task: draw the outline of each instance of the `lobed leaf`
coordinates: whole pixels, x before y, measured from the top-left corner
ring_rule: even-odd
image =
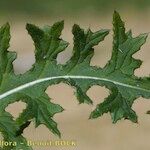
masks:
[[[109,89],[110,95],[102,103],[98,104],[95,110],[91,113],[90,118],[97,118],[101,116],[105,113],[110,113],[113,123],[115,123],[122,118],[131,120],[133,122],[138,122],[138,118],[135,111],[131,108],[133,103],[138,97],[150,98],[150,77],[139,78],[134,75],[135,69],[139,68],[142,62],[132,57],[133,54],[140,50],[141,46],[146,42],[147,34],[142,34],[133,38],[131,30],[126,32],[124,23],[121,19],[120,15],[115,10],[113,17],[113,30],[114,34],[113,39],[113,43],[112,56],[109,62],[102,68],[90,65],[90,62],[94,54],[94,46],[98,45],[108,35],[109,30],[104,29],[94,32],[89,29],[85,31],[76,24],[73,27],[72,32],[74,36],[74,41],[73,54],[70,60],[65,65],[57,64],[56,58],[58,54],[66,49],[68,42],[60,38],[64,25],[63,21],[55,23],[51,26],[45,26],[43,29],[31,24],[27,24],[26,28],[34,41],[35,49],[35,56],[36,60],[31,69],[23,74],[15,75],[12,62],[16,59],[16,53],[8,51],[10,38],[10,28],[8,23],[0,28],[0,130],[3,135],[5,141],[17,141],[17,147],[5,147],[2,149],[33,149],[26,145],[26,140],[22,135],[25,128],[29,126],[30,122],[34,122],[36,127],[42,124],[46,126],[50,131],[60,137],[61,134],[57,127],[57,123],[53,119],[54,115],[63,111],[63,109],[60,105],[52,103],[50,98],[45,92],[48,86],[62,82],[64,82],[76,88],[76,96],[80,104],[85,103],[92,104],[93,102],[87,95],[86,93],[91,86],[96,85],[104,86]],[[15,120],[11,114],[5,111],[5,108],[10,104],[20,100],[26,103],[27,107],[23,111],[16,120]]]

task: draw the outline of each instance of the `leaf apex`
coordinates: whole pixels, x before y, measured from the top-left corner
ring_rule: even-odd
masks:
[[[64,26],[64,20],[62,20],[61,19],[60,24],[63,24]]]
[[[144,33],[139,35],[145,39],[147,39],[147,38],[149,34],[150,33]]]
[[[115,10],[114,9],[113,17],[115,17],[120,18],[120,14]]]
[[[10,28],[10,24],[7,22],[4,24],[5,28]]]
[[[117,24],[121,26],[124,26],[124,23],[121,18],[120,14],[116,11],[114,11],[113,18],[113,24]]]
[[[100,114],[98,114],[94,111],[90,114],[89,119],[95,119],[99,117],[100,116],[102,115]]]
[[[26,29],[27,29],[32,26],[36,26],[30,23],[27,23],[26,25]]]
[[[64,20],[60,20],[62,21],[59,21],[53,24],[52,27],[53,29],[53,27],[60,28],[60,30],[63,30],[64,26]]]
[[[37,26],[31,23],[27,23],[26,25],[26,29],[27,29],[29,33],[30,30],[35,28],[40,30],[41,29]]]
[[[2,24],[1,30],[5,30],[5,33],[6,31],[9,35],[10,33],[9,34],[10,30],[10,25],[7,21],[3,26]]]
[[[72,30],[73,35],[75,32],[75,31],[80,30],[81,30],[80,26],[78,24],[74,24]]]

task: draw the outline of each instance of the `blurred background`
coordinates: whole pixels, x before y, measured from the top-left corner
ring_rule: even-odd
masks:
[[[12,34],[10,50],[18,52],[18,57],[14,64],[15,70],[17,74],[22,73],[30,69],[35,60],[34,57],[34,48],[33,43],[25,28],[26,22],[35,24],[41,27],[45,25],[50,25],[59,20],[65,20],[65,27],[61,37],[70,43],[70,46],[64,52],[59,55],[57,59],[59,63],[64,63],[71,57],[72,51],[72,38],[71,29],[74,23],[79,24],[82,28],[86,29],[90,27],[93,31],[103,28],[112,29],[112,15],[114,10],[117,10],[121,15],[126,24],[127,29],[132,29],[134,36],[135,36],[141,33],[150,32],[150,0],[93,0],[77,0],[73,1],[69,0],[22,0],[0,0],[0,25],[4,24],[5,22],[9,22],[11,26],[11,36]],[[133,108],[137,113],[139,117],[139,124],[134,124],[128,121],[121,120],[116,125],[112,124],[109,114],[106,114],[102,117],[96,120],[88,120],[88,116],[98,103],[102,102],[109,92],[105,87],[94,86],[88,91],[88,95],[94,100],[94,106],[82,105],[78,105],[77,101],[74,95],[74,89],[64,84],[59,84],[48,88],[46,92],[48,93],[54,103],[60,104],[65,110],[62,114],[57,114],[54,118],[57,123],[58,121],[58,127],[62,133],[62,140],[75,140],[77,145],[74,147],[34,147],[34,150],[87,150],[150,150],[150,116],[145,114],[150,108],[150,103],[147,99],[140,98],[134,103]],[[95,54],[90,64],[103,67],[110,58],[111,54],[112,40],[112,30],[111,32],[102,43],[95,47]],[[33,122],[24,132],[24,136],[30,140],[44,140],[42,141],[51,140],[57,140],[59,139],[49,132],[43,125],[35,129]],[[133,56],[143,61],[142,67],[134,72],[138,76],[148,76],[150,72],[150,38],[148,38],[147,43],[142,47],[141,51]],[[25,104],[20,102],[11,105],[6,109],[15,117],[25,108]]]

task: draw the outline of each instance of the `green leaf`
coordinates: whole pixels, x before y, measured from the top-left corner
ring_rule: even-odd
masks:
[[[104,68],[104,72],[105,72],[107,77],[111,79],[109,80],[115,81],[113,86],[112,84],[109,88],[112,93],[108,98],[106,98],[104,102],[98,105],[97,105],[96,109],[92,112],[90,118],[96,118],[100,116],[105,113],[110,112],[114,123],[122,118],[131,120],[133,122],[137,122],[137,117],[135,112],[131,109],[133,101],[137,98],[141,96],[146,98],[150,98],[150,91],[149,89],[150,85],[149,81],[141,78],[136,77],[134,74],[134,70],[140,67],[141,63],[142,63],[141,60],[137,60],[131,56],[133,55],[133,54],[140,50],[141,46],[145,43],[147,36],[147,34],[142,34],[134,38],[132,36],[132,32],[130,31],[126,33],[125,34],[125,29],[124,24],[119,15],[117,12],[114,12],[113,21],[114,30],[113,49],[111,60],[109,62]],[[118,84],[115,83],[118,82]]]
[[[45,93],[45,95],[41,95],[41,97],[39,97],[33,101],[30,97],[25,100],[24,102],[26,102],[28,106],[27,107],[20,115],[18,119],[17,118],[17,123],[20,125],[22,125],[22,122],[26,122],[31,119],[34,118],[35,118],[36,127],[37,127],[41,124],[43,124],[49,128],[53,133],[58,135],[61,136],[61,135],[58,129],[57,128],[57,124],[49,117],[53,117],[55,113],[62,112],[63,110],[63,108],[58,105],[54,104],[50,102],[48,97]]]
[[[106,35],[108,35],[109,31],[109,30],[104,29],[93,33],[90,29],[86,31],[86,32],[77,25],[75,24],[73,27],[72,32],[74,36],[74,41],[73,56],[65,66],[65,71],[66,69],[69,75],[78,65],[84,62],[86,63],[82,69],[86,67],[88,68],[90,64],[90,61],[92,57],[94,54],[94,49],[93,47],[99,44],[99,42],[103,41]],[[79,101],[79,103],[84,103],[92,104],[92,100],[86,95],[86,93],[91,86],[92,85],[87,82],[85,82],[81,80],[78,80],[76,81],[72,79],[72,81],[70,78],[70,84],[75,87],[76,87],[76,95]]]
[[[11,115],[9,113],[5,112],[1,112],[0,115],[0,131],[3,135],[3,138],[5,139],[3,139],[6,143],[6,141],[8,142],[12,142],[12,144],[8,146],[4,146],[3,149],[6,150],[11,150],[9,149],[16,150],[21,149],[32,150],[32,148],[28,146],[27,147],[27,142],[25,138],[24,137],[20,135],[16,135],[16,134],[20,127],[19,127],[13,119]],[[12,146],[15,145],[14,147]]]
[[[55,23],[52,27],[48,26],[44,27],[44,29],[40,29],[40,28],[36,26],[31,24],[27,24],[26,28],[31,36],[35,44],[35,51],[36,61],[40,61],[44,59],[56,59],[58,53],[59,53],[65,49],[68,45],[69,44],[65,41],[59,38],[63,29],[64,25],[64,22],[62,21],[60,22]]]
[[[134,111],[132,110],[127,102],[122,96],[117,89],[113,88],[115,89],[112,89],[112,92],[110,96],[106,98],[104,102],[98,105],[97,106],[97,107],[91,114],[90,118],[96,118],[103,115],[105,113],[106,113],[110,112],[111,114],[111,118],[112,116],[113,123],[115,123],[120,119],[122,118],[129,119],[134,122],[136,123],[137,121],[137,117]]]
[[[0,28],[0,51],[1,49],[0,54],[0,81],[2,81],[2,78],[3,74],[8,73],[12,73],[13,71],[13,67],[12,63],[16,58],[16,53],[12,52],[8,52],[7,49],[9,48],[10,34],[10,27],[8,23],[4,25]]]
[[[60,137],[61,134],[57,127],[57,123],[53,119],[54,115],[63,111],[63,108],[57,104],[52,103],[50,98],[45,92],[48,86],[62,82],[66,83],[76,88],[76,96],[80,104],[85,103],[92,104],[93,102],[87,95],[86,93],[91,86],[95,85],[104,86],[109,89],[110,95],[105,99],[103,103],[98,104],[95,110],[91,113],[90,118],[97,118],[109,112],[112,118],[113,123],[115,123],[122,118],[131,120],[133,122],[138,122],[138,118],[135,111],[131,109],[133,102],[139,97],[150,98],[150,77],[139,78],[134,75],[135,69],[139,68],[141,64],[141,60],[138,60],[132,57],[133,54],[140,50],[141,46],[145,43],[148,34],[142,34],[133,38],[131,30],[126,32],[124,23],[121,19],[120,15],[116,12],[114,12],[113,19],[113,32],[114,30],[113,43],[112,56],[109,62],[102,68],[90,65],[90,62],[94,54],[94,46],[98,45],[108,35],[109,30],[104,29],[94,32],[89,29],[88,30],[84,30],[77,25],[73,26],[72,32],[74,36],[74,41],[73,54],[70,60],[65,64],[57,64],[56,58],[59,53],[65,50],[69,43],[60,38],[64,25],[64,21],[58,22],[51,26],[45,26],[43,29],[28,23],[26,27],[34,42],[35,48],[35,56],[36,60],[31,69],[23,74],[15,75],[12,63],[16,57],[16,53],[8,51],[10,36],[8,23],[0,28],[0,130],[3,134],[5,141],[13,140],[18,142],[23,141],[23,145],[18,144],[18,146],[26,146],[26,141],[23,137],[22,134],[25,128],[33,121],[36,127],[42,124],[46,126],[50,131]],[[20,100],[26,103],[27,107],[23,111],[16,120],[15,120],[11,114],[5,111],[5,108],[10,104]],[[23,149],[31,149],[30,147],[22,148]],[[17,149],[19,147],[13,147],[13,149]]]

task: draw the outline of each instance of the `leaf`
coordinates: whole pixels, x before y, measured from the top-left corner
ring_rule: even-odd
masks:
[[[68,61],[68,67],[60,65],[57,65],[56,59],[57,55],[67,47],[68,43],[61,39],[60,36],[64,25],[63,21],[55,23],[53,26],[47,26],[42,29],[36,26],[31,24],[27,24],[27,29],[33,40],[35,45],[35,53],[36,61],[32,68],[24,74],[18,75],[14,74],[13,67],[12,63],[14,59],[11,60],[10,63],[3,65],[4,57],[2,57],[1,66],[5,68],[5,73],[2,67],[2,74],[1,72],[2,79],[0,87],[1,98],[0,105],[1,103],[1,110],[5,113],[5,109],[9,104],[20,100],[27,103],[27,107],[19,116],[16,120],[13,120],[13,117],[7,112],[11,116],[11,121],[7,124],[5,123],[6,119],[1,121],[7,126],[4,128],[4,137],[6,133],[7,134],[6,127],[9,129],[13,128],[12,133],[13,138],[19,138],[23,132],[24,129],[28,126],[31,121],[35,121],[35,126],[37,127],[42,124],[46,126],[49,130],[60,137],[61,136],[60,132],[57,127],[57,123],[52,119],[55,114],[63,111],[62,107],[56,104],[51,103],[49,98],[45,91],[49,85],[56,84],[62,81],[67,82],[73,85],[78,83],[72,80],[72,82],[70,78],[65,79],[64,77],[69,71],[71,65]],[[87,43],[85,43],[86,51],[91,50],[90,54],[94,53],[92,47],[97,44],[104,39],[104,38],[108,33],[107,29],[103,31],[100,31],[96,34],[89,30],[86,36]],[[9,31],[6,27],[9,26],[8,23],[6,26],[1,28],[6,30],[7,35],[1,35],[3,39],[7,39],[7,49],[9,46],[9,40],[10,38]],[[85,87],[78,85],[78,90],[83,97],[89,98],[80,90]],[[5,53],[5,55],[11,54],[13,53],[8,51],[2,47],[0,53]],[[8,140],[11,135],[9,133],[6,139]],[[56,80],[48,79],[52,77],[56,78]],[[63,76],[61,79],[55,76]],[[11,71],[8,72],[8,70],[11,66]],[[82,53],[80,56],[83,57]],[[16,130],[14,127],[15,124]]]
[[[60,22],[55,23],[52,27],[46,26],[43,30],[36,26],[31,24],[27,24],[26,28],[34,41],[35,45],[35,51],[36,61],[40,61],[44,59],[56,59],[58,53],[59,53],[65,49],[68,45],[68,43],[59,38],[63,29],[64,25],[64,22],[62,21]]]
[[[28,105],[27,107],[19,117],[17,120],[17,123],[21,125],[23,121],[24,122],[25,122],[33,118],[35,118],[36,123],[36,127],[37,127],[41,124],[43,124],[47,126],[53,133],[59,135],[60,137],[60,133],[58,129],[57,128],[57,124],[49,117],[53,117],[55,113],[62,112],[63,110],[61,106],[54,104],[50,102],[48,96],[45,94],[38,98],[33,101],[30,97],[25,100],[25,101]]]
[[[121,95],[118,91],[117,89],[112,89],[112,94],[107,98],[106,98],[104,102],[98,105],[97,106],[96,110],[92,112],[90,117],[92,118],[96,118],[103,115],[105,113],[106,113],[110,112],[112,117],[113,123],[115,123],[120,119],[124,117],[124,118],[129,119],[134,122],[136,123],[137,121],[137,117],[135,113],[130,107],[127,102]]]
[[[104,71],[107,72],[106,76],[115,81],[113,86],[109,87],[112,93],[111,94],[108,98],[106,98],[104,102],[98,105],[96,109],[92,112],[90,118],[96,118],[100,116],[104,113],[110,112],[114,123],[122,118],[128,119],[134,122],[137,122],[137,118],[136,114],[131,108],[133,101],[137,98],[141,96],[146,98],[150,97],[149,89],[150,85],[149,81],[141,78],[136,77],[134,74],[134,70],[140,67],[140,66],[142,62],[132,57],[132,55],[138,51],[145,42],[147,37],[147,34],[142,34],[134,38],[133,39],[131,31],[125,33],[125,29],[124,24],[121,19],[118,13],[116,11],[113,18],[114,31],[113,50],[113,51],[111,59],[108,64],[104,67]]]
[[[110,95],[105,99],[103,103],[98,104],[95,110],[91,113],[90,118],[97,118],[101,116],[105,113],[110,113],[114,124],[115,123],[122,118],[131,120],[133,122],[138,122],[138,118],[135,111],[131,109],[133,102],[139,97],[150,98],[150,77],[139,78],[134,75],[135,69],[139,68],[141,64],[141,60],[138,60],[132,57],[133,54],[140,50],[141,46],[145,43],[148,34],[142,34],[133,38],[131,30],[126,32],[124,23],[121,19],[120,15],[116,12],[114,12],[113,19],[113,29],[114,33],[113,42],[112,56],[109,62],[102,68],[90,65],[90,62],[94,54],[94,46],[98,45],[108,35],[109,30],[104,29],[94,32],[89,29],[85,31],[76,24],[73,27],[72,32],[74,36],[74,41],[73,54],[70,60],[65,64],[57,64],[56,58],[59,53],[65,50],[69,43],[60,38],[64,25],[64,21],[58,22],[51,26],[45,26],[43,29],[28,23],[26,27],[34,42],[35,48],[35,56],[36,60],[32,68],[24,74],[15,75],[12,63],[16,58],[16,53],[8,51],[10,36],[8,23],[0,28],[0,129],[6,141],[13,140],[18,142],[23,141],[23,146],[26,146],[26,142],[22,135],[25,128],[34,120],[35,128],[42,124],[46,126],[50,131],[60,137],[61,134],[57,127],[57,123],[53,119],[54,115],[63,111],[63,108],[57,104],[52,103],[50,98],[45,92],[48,86],[62,82],[64,82],[76,88],[76,95],[80,104],[83,103],[93,104],[92,100],[88,97],[86,93],[91,86],[95,85],[104,86],[110,90]],[[17,101],[21,101],[26,102],[27,106],[15,121],[11,114],[5,111],[5,108],[10,104]],[[31,149],[30,147],[21,149]],[[13,147],[13,149],[17,149],[17,147]],[[22,146],[19,143],[18,146]]]
[[[91,58],[94,54],[94,50],[93,47],[97,45],[98,45],[99,42],[103,41],[105,37],[109,32],[109,30],[100,30],[96,32],[93,33],[90,29],[88,31],[84,32],[84,30],[79,27],[79,26],[75,24],[73,27],[72,32],[74,36],[74,42],[73,55],[69,62],[66,64],[65,69],[70,74],[74,69],[75,67],[84,62],[86,63],[84,67],[89,67]],[[86,93],[91,86],[88,82],[85,82],[81,80],[74,81],[73,78],[71,81],[70,79],[70,84],[75,87],[76,87],[77,90],[76,95],[79,101],[79,103],[85,103],[83,102],[90,104],[92,103],[92,101],[86,94]],[[89,82],[91,82],[90,80]]]
[[[16,135],[17,131],[18,129],[19,131],[19,126],[17,126],[17,125],[10,114],[6,112],[1,112],[0,115],[0,130],[3,135],[4,139],[4,141],[12,142],[13,143],[17,143],[13,145],[15,145],[15,146],[14,148],[12,143],[10,146],[4,146],[3,149],[6,150],[11,150],[9,149],[16,150],[21,149],[32,150],[32,148],[27,146],[27,144],[26,140],[23,136],[19,135],[18,136]]]

